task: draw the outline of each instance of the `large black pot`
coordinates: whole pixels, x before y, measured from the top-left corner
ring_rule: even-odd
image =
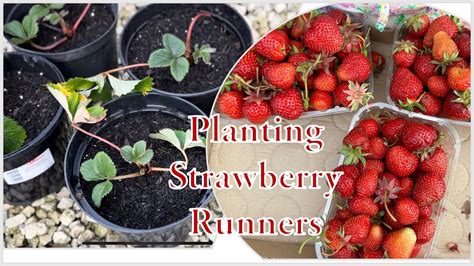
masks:
[[[129,61],[127,55],[130,43],[133,39],[137,31],[149,21],[149,20],[161,12],[166,14],[167,10],[182,8],[182,4],[150,4],[140,9],[126,24],[120,37],[119,57],[123,65],[128,65]],[[239,38],[242,44],[243,49],[242,54],[251,46],[253,42],[251,30],[244,18],[240,14],[227,4],[186,4],[187,7],[194,7],[198,10],[210,11],[215,12],[213,8],[218,7],[219,12],[215,13],[222,18],[222,20]],[[213,103],[219,89],[219,85],[204,91],[192,93],[176,93],[160,90],[158,91],[165,95],[183,98],[191,102],[201,108],[207,114],[209,114]],[[131,70],[127,70],[130,76],[137,79]]]
[[[21,46],[11,44],[15,50],[30,54],[44,57],[51,61],[59,68],[66,78],[79,77],[89,77],[106,70],[114,68],[117,66],[116,28],[118,17],[118,4],[106,4],[114,16],[114,21],[105,33],[100,37],[86,45],[69,51],[54,53],[49,53],[31,50]],[[32,4],[16,4],[11,10],[7,17],[7,22],[14,20],[21,20],[27,13]]]
[[[58,191],[64,186],[63,175],[63,161],[67,140],[67,132],[65,127],[59,127],[63,120],[63,110],[60,106],[58,110],[50,123],[40,134],[16,151],[5,155],[4,160],[4,202],[19,205],[26,205],[37,199]],[[64,78],[59,70],[52,63],[45,59],[37,56],[33,56],[21,53],[4,53],[4,71],[13,70],[21,70],[38,73],[43,71],[43,75],[53,82],[63,82]],[[7,174],[15,183],[24,179],[17,175],[25,172],[30,178],[36,174],[39,174],[27,181],[9,185],[5,180]],[[24,166],[22,171],[18,168]],[[43,162],[43,167],[38,164]],[[52,163],[52,166],[45,168]]]
[[[120,233],[129,241],[164,241],[181,241],[187,237],[189,231],[191,219],[191,214],[180,220],[158,228],[142,229],[133,229],[124,227],[111,222],[107,220],[99,214],[87,200],[81,187],[80,166],[85,152],[92,138],[80,132],[75,132],[72,137],[68,146],[64,162],[64,176],[66,184],[70,191],[73,198],[86,214],[95,221],[112,230]],[[144,97],[140,94],[130,94],[111,101],[104,105],[107,110],[107,118],[96,125],[84,124],[80,126],[88,131],[94,126],[93,134],[99,132],[108,125],[118,119],[130,114],[150,112],[165,112],[171,114],[175,114],[181,118],[186,119],[188,115],[205,115],[200,109],[185,100],[179,98],[167,96],[153,92]],[[212,197],[212,190],[207,190],[197,207],[205,207]],[[173,233],[174,237],[170,237]]]

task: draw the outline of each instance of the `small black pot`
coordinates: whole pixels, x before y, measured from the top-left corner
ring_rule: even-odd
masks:
[[[128,65],[127,53],[129,49],[130,42],[134,37],[137,31],[148,21],[159,13],[165,13],[171,9],[177,9],[181,8],[182,4],[150,4],[140,9],[126,24],[120,37],[120,44],[119,53],[120,59],[123,65]],[[191,4],[198,10],[211,11],[211,7],[218,6],[221,12],[217,14],[224,19],[223,20],[235,33],[239,38],[244,49],[243,53],[252,45],[253,41],[251,30],[244,18],[240,14],[227,4]],[[165,95],[183,98],[191,102],[201,108],[205,113],[209,115],[215,98],[220,86],[214,88],[210,88],[205,91],[193,93],[176,93],[159,90],[159,92]],[[131,70],[127,70],[128,74],[135,79],[138,79]]]
[[[17,205],[26,205],[37,199],[58,191],[64,186],[63,173],[63,161],[67,140],[67,130],[60,126],[63,121],[63,109],[60,107],[50,123],[39,135],[16,151],[5,155],[4,158],[4,172],[10,171],[14,174],[19,172],[13,170],[19,167],[32,162],[41,158],[47,162],[50,154],[54,160],[54,164],[45,171],[32,179],[20,183],[9,185],[4,181],[4,202]],[[65,82],[64,78],[55,65],[43,58],[20,53],[4,53],[4,71],[9,70],[22,70],[34,72],[43,72],[48,79],[54,82]]]
[[[86,45],[69,51],[54,53],[49,53],[32,50],[12,44],[14,49],[28,54],[41,56],[46,58],[55,64],[59,68],[66,78],[79,77],[89,77],[106,70],[117,67],[116,27],[118,18],[118,4],[106,4],[115,18],[111,26],[101,37]],[[28,12],[31,4],[16,4],[11,10],[7,18],[7,22],[14,20],[21,20]]]
[[[87,215],[97,222],[110,229],[121,234],[129,241],[169,241],[170,235],[174,233],[174,241],[182,240],[188,236],[191,214],[184,218],[175,222],[158,228],[142,229],[137,229],[127,228],[113,223],[107,220],[97,213],[85,197],[80,184],[81,179],[80,174],[80,166],[83,159],[83,155],[91,141],[91,137],[79,132],[75,132],[72,137],[68,146],[64,162],[64,176],[66,184],[70,191],[73,198]],[[144,97],[140,94],[130,94],[111,101],[104,105],[107,110],[107,118],[96,125],[84,124],[80,126],[88,131],[93,126],[99,131],[115,120],[131,113],[158,112],[165,112],[178,115],[183,119],[187,119],[187,115],[205,115],[200,109],[185,100],[179,98],[167,96],[153,92]],[[212,197],[212,191],[207,189],[198,207],[205,207]]]

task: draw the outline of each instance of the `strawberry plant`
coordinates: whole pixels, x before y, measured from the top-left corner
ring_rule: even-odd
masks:
[[[18,122],[8,116],[4,116],[3,122],[4,146],[4,154],[8,154],[17,150],[23,145],[27,137],[26,131]]]
[[[232,118],[239,119],[245,116],[250,122],[259,124],[265,122],[272,113],[288,120],[298,119],[304,112],[313,111],[325,111],[333,108],[337,105],[345,107],[353,111],[368,103],[373,97],[369,89],[368,81],[372,73],[372,64],[368,57],[368,32],[364,32],[362,24],[352,22],[350,16],[341,11],[331,10],[327,12],[312,12],[299,16],[277,29],[272,31],[259,41],[252,50],[248,51],[236,65],[228,79],[225,83],[217,101],[220,113],[227,115]],[[252,113],[241,109],[251,105],[254,107]],[[255,120],[257,109],[261,112]],[[240,93],[230,93],[236,90]],[[255,95],[259,95],[256,102]],[[234,100],[229,100],[231,95]]]
[[[446,15],[431,20],[425,13],[421,12],[405,21],[405,25],[400,30],[400,41],[396,41],[393,50],[393,60],[395,68],[390,81],[389,93],[392,101],[401,108],[409,111],[422,113],[426,115],[446,118],[463,121],[470,121],[470,67],[469,63],[470,57],[470,30],[464,28],[458,18]]]
[[[69,14],[63,10],[64,4],[56,3],[53,4],[36,4],[31,7],[27,15],[23,17],[22,21],[14,20],[4,25],[4,32],[8,34],[12,37],[10,40],[14,45],[27,44],[36,49],[42,51],[48,51],[54,49],[68,40],[73,38],[74,34],[89,10],[92,4],[86,4],[81,14],[73,25],[68,25],[63,18]],[[37,36],[40,24],[43,26],[62,33],[64,36],[53,43],[45,46],[37,44],[34,40]]]

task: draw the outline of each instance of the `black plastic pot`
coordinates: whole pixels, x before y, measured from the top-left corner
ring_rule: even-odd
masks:
[[[93,207],[87,200],[81,188],[80,166],[83,159],[83,155],[92,139],[92,138],[80,132],[75,132],[72,137],[66,152],[64,163],[64,175],[66,184],[70,191],[73,198],[87,215],[95,221],[112,230],[121,233],[128,241],[178,241],[183,239],[188,236],[191,215],[167,225],[158,228],[144,229],[133,229],[124,227],[113,223],[107,220],[95,211]],[[205,115],[202,111],[191,103],[179,98],[167,96],[153,92],[144,97],[140,94],[131,94],[111,101],[104,105],[107,110],[107,118],[96,125],[81,125],[84,129],[89,130],[94,126],[93,134],[99,132],[109,124],[124,116],[132,114],[150,112],[163,112],[175,115],[186,120],[188,115]],[[212,190],[207,190],[202,198],[198,207],[205,207],[212,197]],[[174,237],[170,238],[173,233]]]
[[[148,21],[159,13],[165,13],[171,9],[179,9],[183,4],[150,4],[140,9],[126,24],[120,37],[120,44],[119,53],[120,59],[123,65],[128,65],[128,61],[127,54],[131,40],[133,40],[135,33]],[[186,4],[186,6],[192,6],[199,10],[210,11],[212,6],[213,7],[217,6],[221,12],[216,13],[229,28],[234,31],[241,41],[243,48],[242,54],[251,46],[253,42],[251,30],[244,18],[240,14],[227,4]],[[206,114],[210,114],[211,108],[220,86],[218,86],[201,92],[191,93],[175,93],[159,90],[159,92],[165,95],[183,98],[191,102],[201,108]],[[137,80],[137,78],[130,69],[128,71],[129,75]]]
[[[4,202],[17,205],[26,205],[37,199],[58,191],[64,186],[63,173],[63,161],[67,140],[67,131],[64,127],[60,126],[63,121],[63,110],[60,106],[58,110],[50,123],[40,134],[16,151],[5,155],[4,158],[4,172],[12,171],[14,177],[17,172],[19,167],[31,162],[40,158],[48,158],[50,152],[54,160],[54,164],[45,171],[32,179],[20,183],[9,185],[4,180]],[[53,82],[63,82],[64,78],[55,65],[43,58],[20,53],[4,53],[4,71],[13,70],[20,70],[41,73]]]
[[[117,66],[116,28],[118,17],[118,4],[106,4],[114,16],[114,21],[108,30],[100,37],[86,45],[69,51],[54,53],[47,53],[28,49],[22,46],[12,45],[14,49],[28,54],[41,56],[51,61],[59,68],[66,78],[77,77],[89,77],[105,70],[111,69]],[[28,12],[31,4],[16,4],[11,10],[7,18],[7,22],[14,20],[21,20]]]

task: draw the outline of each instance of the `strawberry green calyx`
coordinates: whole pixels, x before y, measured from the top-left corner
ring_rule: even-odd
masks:
[[[316,70],[321,69],[323,69],[324,70],[326,74],[330,74],[330,66],[332,63],[336,58],[336,57],[324,52],[321,53],[316,56],[319,58],[320,63],[316,65]]]
[[[360,161],[364,167],[366,165],[366,161],[365,156],[368,155],[362,152],[362,147],[359,146],[354,148],[352,145],[344,145],[340,147],[339,153],[343,155],[345,157],[344,160],[344,165],[357,165]]]
[[[463,23],[460,20],[460,19],[452,15],[451,14],[450,18],[455,24],[457,27],[459,32],[462,32],[464,27]]]
[[[408,40],[401,40],[403,41],[398,41],[395,43],[396,47],[393,51],[392,54],[394,54],[397,52],[399,52],[404,51],[404,52],[412,54],[416,53],[418,50],[414,44],[414,43]]]
[[[356,82],[349,81],[349,90],[345,90],[343,91],[347,96],[347,100],[350,101],[349,107],[350,107],[352,112],[358,109],[359,105],[368,106],[369,101],[374,98],[371,92],[368,92],[368,90],[369,84],[367,83],[360,84]]]
[[[471,94],[470,90],[467,90],[462,92],[460,91],[454,91],[454,93],[458,98],[451,102],[462,103],[470,110],[471,99],[470,94]]]
[[[456,52],[455,52],[450,55],[446,52],[444,52],[443,57],[443,61],[441,62],[437,60],[432,60],[431,63],[436,65],[436,71],[441,68],[441,73],[444,75],[447,66],[452,65],[452,63],[456,61],[460,61],[461,59],[462,58],[458,57],[459,51],[458,51]]]
[[[415,32],[417,32],[423,28],[426,23],[427,22],[423,19],[423,15],[426,15],[422,12],[418,14],[414,16],[413,16],[406,20],[406,22],[405,22],[407,27],[411,27]]]
[[[401,100],[399,100],[399,103],[400,107],[406,110],[414,112],[416,108],[417,108],[424,112],[426,112],[426,110],[425,106],[420,103],[420,102],[423,97],[425,93],[424,91],[417,100],[407,99],[405,103]]]
[[[441,131],[438,136],[438,138],[432,146],[415,152],[415,156],[416,155],[421,159],[419,160],[423,161],[429,158],[434,154],[436,149],[440,146],[441,146],[444,141],[446,137]]]
[[[313,60],[302,62],[296,69],[296,71],[302,74],[302,78],[304,85],[304,92],[302,92],[302,96],[305,110],[308,110],[309,106],[309,97],[308,82],[308,78],[316,68],[320,63],[321,65],[321,54],[319,54],[316,59],[317,60]]]

